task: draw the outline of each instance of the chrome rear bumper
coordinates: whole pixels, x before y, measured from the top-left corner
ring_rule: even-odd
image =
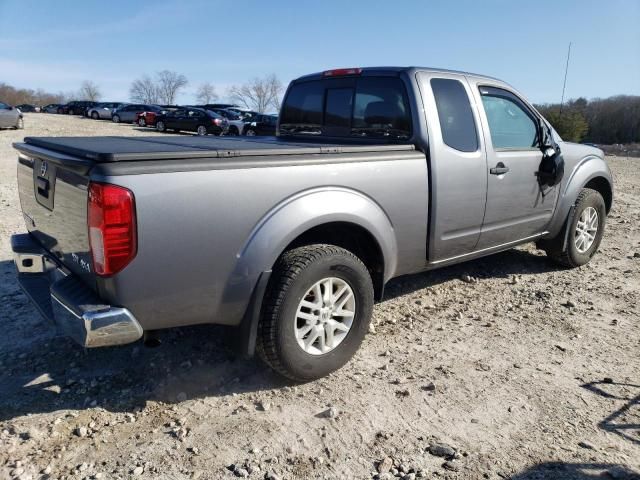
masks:
[[[54,322],[59,333],[72,338],[86,348],[127,344],[138,340],[143,335],[143,329],[130,311],[124,308],[105,305],[93,291],[72,274],[59,266],[33,239],[28,233],[11,236],[11,244],[18,273],[18,279],[22,288],[44,317]]]

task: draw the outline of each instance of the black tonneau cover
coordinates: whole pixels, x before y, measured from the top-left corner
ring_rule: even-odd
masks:
[[[415,150],[413,144],[402,144],[322,143],[286,140],[275,137],[256,137],[166,136],[132,137],[102,136],[100,137],[26,137],[24,141],[27,145],[43,148],[64,154],[99,163],[126,161],[205,158],[224,158],[246,156],[260,156],[283,155],[356,153]]]

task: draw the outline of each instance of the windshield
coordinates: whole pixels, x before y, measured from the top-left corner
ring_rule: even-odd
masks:
[[[282,111],[279,134],[314,135],[366,138],[380,138],[401,140],[408,139],[411,134],[411,124],[409,102],[403,82],[397,77],[380,77],[339,78],[302,82],[293,85],[288,92]]]

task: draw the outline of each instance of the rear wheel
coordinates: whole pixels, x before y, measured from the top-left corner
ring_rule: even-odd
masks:
[[[587,264],[597,251],[603,237],[606,217],[606,210],[605,203],[600,193],[592,189],[584,188],[577,197],[574,210],[573,218],[568,218],[561,232],[553,239],[538,241],[538,247],[544,250],[551,259],[564,266],[573,268]]]
[[[156,123],[156,127],[157,131],[161,132],[165,132],[166,128],[164,121],[159,121]]]
[[[64,112],[65,111],[61,108],[58,108],[57,111],[58,114],[63,114]]]
[[[147,124],[145,119],[144,117],[140,117],[138,120],[138,125],[141,127],[146,127]]]
[[[208,132],[206,126],[202,125],[199,125],[196,130],[196,134],[200,136],[204,136],[208,134]]]
[[[227,134],[229,136],[238,136],[239,134],[237,127],[233,126],[231,126],[228,131]]]
[[[17,129],[24,129],[24,121],[22,117],[19,117],[15,127]]]
[[[295,381],[304,382],[322,377],[342,367],[355,354],[368,330],[373,306],[373,285],[368,270],[361,260],[350,252],[337,246],[319,244],[297,248],[284,253],[274,267],[262,308],[262,315],[258,329],[258,354],[268,365],[281,374]]]
[[[95,120],[98,120],[100,118],[98,112],[95,112],[95,111],[91,113],[91,118]]]
[[[247,136],[256,136],[256,132],[255,130],[250,128],[250,129],[247,130],[245,134]]]

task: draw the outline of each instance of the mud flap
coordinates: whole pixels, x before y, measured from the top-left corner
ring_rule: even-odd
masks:
[[[249,358],[254,357],[257,338],[258,325],[260,318],[262,303],[267,286],[272,272],[270,270],[261,273],[255,287],[248,306],[242,321],[239,327],[239,334],[237,337],[237,343],[236,347],[239,354],[244,357]]]

